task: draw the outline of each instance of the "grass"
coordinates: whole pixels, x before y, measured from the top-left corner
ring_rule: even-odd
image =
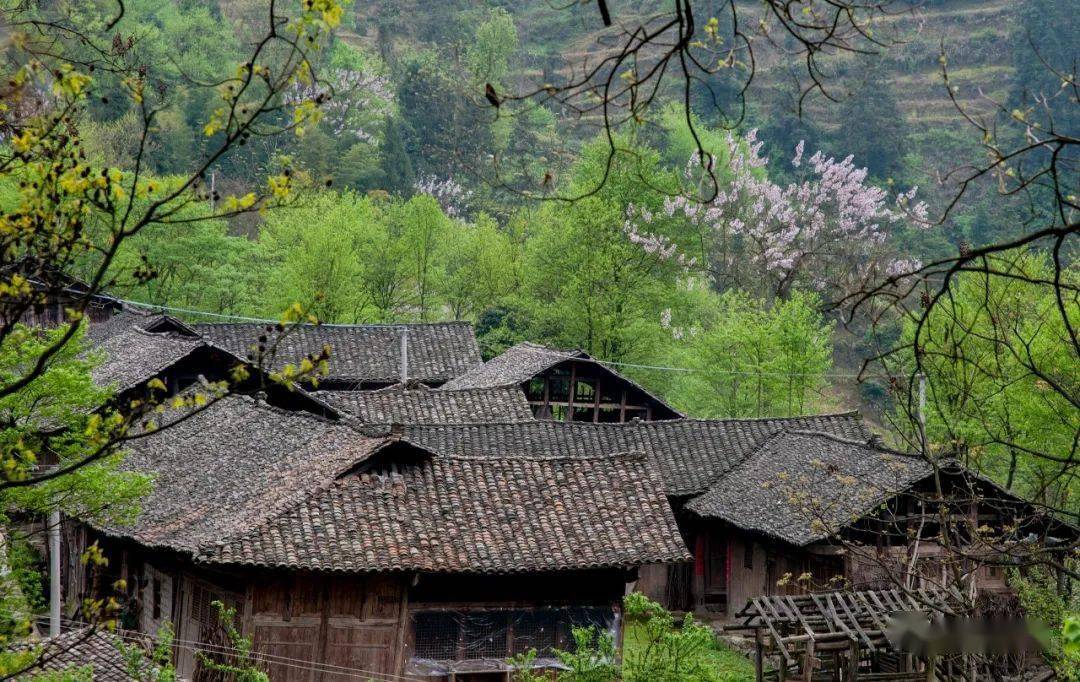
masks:
[[[755,673],[753,662],[743,654],[723,644],[715,639],[712,647],[702,652],[703,663],[710,673],[706,679],[710,682],[746,682],[754,679]],[[646,644],[642,625],[628,624],[624,637],[624,656],[631,655]]]

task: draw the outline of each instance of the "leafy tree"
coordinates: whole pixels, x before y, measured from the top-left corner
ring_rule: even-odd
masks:
[[[1070,589],[1061,591],[1055,577],[1042,567],[1037,567],[1026,574],[1016,570],[1010,571],[1010,583],[1016,590],[1026,618],[1037,626],[1046,629],[1040,633],[1045,656],[1059,678],[1068,682],[1080,681],[1080,648],[1076,645],[1080,637],[1076,627],[1080,622],[1080,601],[1074,579]]]
[[[143,263],[152,263],[156,276],[150,280],[125,286],[122,279],[115,291],[134,299],[155,304],[232,314],[248,314],[265,305],[264,297],[259,294],[259,267],[262,261],[261,245],[244,237],[230,235],[225,220],[206,220],[187,225],[159,225],[133,238],[122,247],[117,256],[115,269],[121,273],[133,272]]]
[[[482,86],[488,82],[496,86],[502,86],[509,72],[511,59],[518,49],[518,34],[512,18],[504,8],[493,8],[483,22],[477,27],[474,35],[466,50],[465,60],[474,86]]]
[[[414,169],[405,147],[400,123],[396,117],[387,117],[384,124],[383,139],[379,157],[382,188],[391,193],[401,196],[407,196],[411,193],[416,180]]]
[[[103,418],[97,411],[111,396],[110,388],[96,385],[91,373],[98,359],[86,349],[81,328],[70,341],[64,344],[41,375],[26,387],[0,398],[0,446],[7,455],[2,463],[4,476],[13,478],[28,457],[45,464],[67,467],[91,457],[101,445],[92,435]],[[149,480],[145,476],[119,470],[120,454],[114,454],[63,476],[29,487],[0,490],[0,509],[17,509],[27,512],[45,513],[57,505],[68,515],[117,523],[129,520],[138,508],[138,500],[149,491]],[[49,330],[16,324],[0,351],[0,381],[11,382],[66,332],[63,328]]]
[[[377,211],[370,201],[348,191],[339,195],[327,192],[317,195],[294,209],[269,215],[260,231],[260,243],[270,263],[266,278],[275,284],[267,307],[278,307],[291,301],[299,301],[322,319],[335,322],[358,322],[367,318],[364,289],[372,286],[371,273],[365,271],[363,260],[373,247],[389,245],[380,242],[379,224],[375,218]],[[393,252],[387,248],[379,253],[379,258],[388,263],[394,263]]]
[[[267,299],[270,310],[288,300],[298,301],[325,320],[339,322],[391,321],[402,317],[430,319],[444,314],[443,288],[449,248],[463,246],[453,233],[469,227],[452,223],[432,197],[420,194],[408,200],[362,197],[353,192],[321,192],[300,206],[270,215],[260,231],[260,242],[270,264],[262,276],[275,284],[275,294]]]
[[[851,153],[857,166],[867,168],[872,179],[877,182],[901,182],[904,178],[903,157],[908,141],[907,123],[901,111],[890,79],[889,62],[883,57],[878,57],[865,65],[852,80],[850,91],[836,112],[837,127],[829,136],[831,151],[839,158]]]
[[[1043,255],[1028,254],[1011,261],[995,261],[994,268],[1003,275],[992,279],[976,273],[961,274],[950,288],[950,304],[934,312],[920,329],[910,321],[905,327],[901,345],[911,347],[918,329],[928,387],[927,438],[938,450],[963,452],[970,464],[1021,495],[1069,513],[1077,513],[1080,500],[1070,464],[1077,451],[1076,433],[1080,433],[1080,417],[1055,385],[1076,392],[1075,356],[1056,296],[1040,283],[1052,277],[1051,266]],[[1062,302],[1073,325],[1080,319],[1080,307],[1075,299]],[[1076,286],[1074,272],[1064,272],[1066,286]]]
[[[680,326],[680,317],[665,316],[665,320],[677,340],[670,356],[672,364],[692,370],[672,375],[665,393],[681,410],[702,417],[757,417],[799,415],[820,409],[821,396],[828,385],[827,374],[832,365],[832,324],[825,321],[818,309],[819,301],[815,296],[797,292],[789,300],[777,300],[770,304],[733,289],[718,296],[708,295],[688,328]]]
[[[517,250],[507,234],[501,230],[492,218],[481,213],[472,225],[455,224],[447,233],[443,247],[446,261],[442,295],[454,319],[477,319],[496,302],[505,300],[518,290],[520,275]]]
[[[393,203],[388,206],[387,215],[391,223],[391,230],[398,234],[407,258],[415,298],[411,302],[417,311],[420,321],[426,320],[431,312],[438,308],[437,293],[441,286],[443,274],[442,261],[438,258],[445,235],[452,226],[434,198],[426,195],[418,195],[403,204]]]

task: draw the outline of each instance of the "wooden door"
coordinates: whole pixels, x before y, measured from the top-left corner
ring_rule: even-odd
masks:
[[[396,674],[397,640],[403,614],[402,601],[404,594],[402,585],[391,579],[379,577],[365,578],[344,578],[331,581],[328,601],[325,657],[328,664],[357,669],[372,674]]]
[[[252,587],[250,623],[255,652],[272,655],[278,662],[267,666],[266,670],[271,680],[290,682],[316,682],[318,675],[304,666],[319,659],[319,644],[322,616],[320,586],[314,581],[297,577],[258,580]]]
[[[253,585],[251,603],[251,634],[257,651],[290,660],[291,665],[279,664],[270,666],[268,671],[273,682],[314,682],[339,680],[341,675],[322,674],[306,669],[312,661],[347,668],[355,675],[370,675],[374,680],[398,673],[399,642],[404,613],[402,583],[387,577],[324,577],[297,576],[275,580],[265,580]]]

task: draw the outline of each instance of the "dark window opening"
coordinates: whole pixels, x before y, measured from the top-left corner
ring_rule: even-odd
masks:
[[[582,378],[578,377],[575,382],[575,402],[587,403],[592,404],[595,399],[595,388],[593,379]]]
[[[540,401],[544,400],[544,391],[545,379],[542,377],[534,377],[528,382],[526,391],[527,393],[528,400],[535,401]]]
[[[753,552],[754,546],[753,542],[748,541],[745,546],[744,551],[744,568],[749,569],[753,569]]]
[[[601,380],[599,383],[600,401],[603,403],[609,403],[620,404],[622,400],[622,390],[620,386],[614,382]]]
[[[152,617],[156,620],[161,618],[162,596],[162,584],[160,578],[154,577],[152,583]]]
[[[549,400],[561,402],[569,400],[570,380],[569,376],[560,376],[554,375],[549,378]]]
[[[572,420],[578,422],[594,422],[594,409],[592,406],[586,407],[582,407],[574,406],[573,411]]]
[[[601,423],[617,423],[621,421],[621,411],[617,408],[604,408],[602,406],[599,410],[597,421]]]

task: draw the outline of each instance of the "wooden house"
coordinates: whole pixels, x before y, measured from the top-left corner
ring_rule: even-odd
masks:
[[[896,560],[882,561],[891,552],[909,561],[909,528],[872,520],[881,503],[912,505],[928,494],[926,463],[880,448],[856,412],[793,418],[730,420],[677,420],[612,424],[537,422],[498,424],[406,424],[405,435],[413,443],[446,453],[483,453],[492,457],[521,451],[536,456],[573,457],[592,452],[642,452],[655,462],[663,477],[665,490],[694,563],[650,566],[640,570],[637,588],[671,608],[704,612],[726,619],[750,597],[839,584],[834,580],[870,588],[896,578]],[[1023,519],[1016,532],[1069,536],[1070,531],[1038,515],[1027,505],[953,463],[944,469],[951,505],[983,505],[976,517],[983,522],[994,512],[998,527]],[[1004,568],[972,559],[969,571],[981,590],[1004,587]],[[929,566],[941,572],[933,542],[923,540],[915,567],[924,573]],[[859,556],[843,549],[859,542],[872,550]],[[930,523],[923,528],[925,538],[931,538],[936,531]],[[882,566],[892,562],[894,575],[882,575]]]
[[[753,596],[803,593],[810,589],[838,588],[889,589],[900,585],[928,589],[953,588],[953,570],[946,573],[944,561],[963,555],[956,567],[970,593],[1006,590],[1005,569],[1026,551],[1041,551],[1076,538],[1076,531],[952,460],[943,460],[936,469],[922,458],[886,449],[875,439],[855,440],[821,432],[791,430],[770,436],[739,464],[681,507],[680,525],[691,537],[696,558],[692,591],[703,594],[706,605],[729,616]],[[948,507],[953,524],[943,529],[938,523],[940,508]],[[947,536],[954,551],[948,553],[939,539]],[[942,481],[940,497],[934,479]]]
[[[513,346],[500,355],[457,376],[443,386],[448,389],[485,388],[516,386],[523,391],[536,418],[555,421],[609,423],[639,420],[649,421],[680,418],[680,414],[662,400],[631,380],[614,371],[581,350],[557,350],[529,342]]]
[[[130,443],[126,466],[152,474],[155,481],[136,524],[125,527],[68,526],[67,604],[78,604],[89,578],[76,558],[88,542],[97,541],[112,560],[109,577],[125,577],[132,592],[128,602],[141,631],[152,632],[167,620],[177,632],[179,674],[195,673],[197,642],[205,641],[215,621],[214,600],[232,605],[274,680],[332,679],[344,669],[355,675],[480,679],[493,672],[504,676],[508,658],[534,647],[543,652],[569,644],[571,626],[588,624],[617,629],[621,596],[641,565],[690,559],[666,499],[659,470],[641,453],[580,452],[572,456],[540,456],[524,451],[492,456],[485,452],[444,451],[411,442],[406,430],[368,426],[277,408],[246,396],[231,396],[172,427]]]
[[[84,281],[51,267],[42,267],[23,258],[0,268],[0,279],[7,283],[18,277],[27,283],[26,295],[20,296],[12,295],[5,297],[4,305],[0,307],[0,319],[6,323],[15,321],[34,326],[54,327],[68,321],[66,309],[85,305],[85,318],[91,322],[105,321],[122,309],[122,302],[103,292],[90,295],[90,286]]]

